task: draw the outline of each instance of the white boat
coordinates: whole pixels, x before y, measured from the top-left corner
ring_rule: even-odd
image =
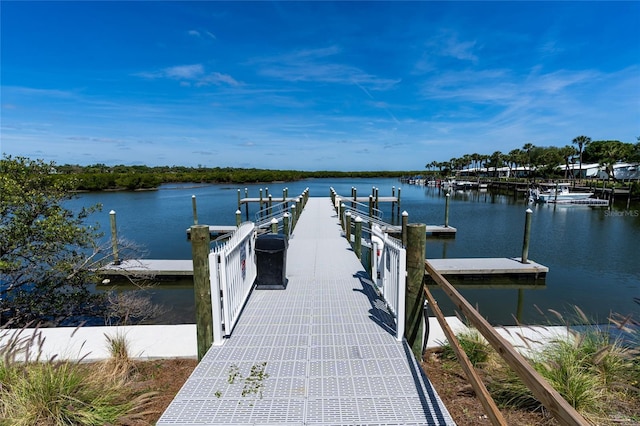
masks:
[[[531,190],[530,198],[533,198],[533,201],[542,202],[564,202],[576,200],[582,200],[590,198],[594,193],[582,192],[571,192],[569,188],[570,184],[558,184],[556,188],[552,188],[541,192],[539,189]]]

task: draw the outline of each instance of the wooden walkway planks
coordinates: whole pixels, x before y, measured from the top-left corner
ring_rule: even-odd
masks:
[[[254,290],[231,336],[223,346],[211,348],[160,419],[157,425],[233,424],[296,425],[350,425],[354,424],[417,425],[455,424],[405,343],[397,341],[391,330],[392,319],[374,290],[363,268],[342,236],[337,217],[328,198],[310,198],[289,244],[286,263],[288,283],[286,290]],[[260,380],[249,380],[252,368]]]

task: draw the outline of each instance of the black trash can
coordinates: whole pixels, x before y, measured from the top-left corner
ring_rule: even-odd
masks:
[[[284,235],[278,234],[262,234],[256,238],[255,250],[257,270],[256,289],[285,289],[287,284],[286,275],[286,254],[288,243]]]

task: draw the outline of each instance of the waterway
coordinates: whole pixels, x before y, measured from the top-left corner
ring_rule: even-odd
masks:
[[[619,200],[610,208],[545,204],[529,205],[523,196],[474,191],[452,192],[450,201],[449,224],[458,230],[455,238],[427,238],[426,258],[491,257],[517,257],[521,255],[526,208],[533,209],[529,258],[550,268],[545,280],[455,280],[462,293],[493,324],[510,325],[516,322],[535,324],[558,323],[552,309],[567,318],[575,318],[573,306],[577,306],[594,322],[605,323],[611,313],[640,316],[640,306],[633,298],[640,298],[640,205]],[[313,179],[295,182],[248,185],[221,184],[209,185],[181,184],[164,185],[158,191],[85,193],[68,203],[73,210],[99,203],[104,209],[91,217],[109,237],[109,211],[116,211],[118,236],[144,247],[144,257],[154,259],[190,259],[191,249],[185,230],[193,223],[192,195],[196,195],[199,224],[234,225],[238,190],[247,188],[250,197],[257,197],[261,188],[277,197],[286,186],[290,196],[299,194],[308,186],[311,196],[328,197],[330,186],[343,195],[349,195],[355,186],[359,196],[370,194],[373,186],[379,188],[380,196],[390,196],[393,188],[401,190],[401,211],[408,211],[410,223],[444,224],[445,192],[437,188],[405,184],[395,179]],[[189,279],[160,283],[148,292],[153,301],[163,306],[165,313],[154,323],[191,323],[195,321],[193,292]],[[445,314],[454,315],[454,307],[437,289],[434,293]],[[380,206],[388,222],[399,220],[388,202]],[[254,217],[257,205],[250,206],[250,218]]]

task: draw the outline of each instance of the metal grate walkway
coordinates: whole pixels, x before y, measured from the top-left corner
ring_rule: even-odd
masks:
[[[286,268],[288,283],[286,290],[254,290],[232,335],[223,346],[210,349],[160,419],[158,425],[450,425],[455,424],[433,388],[422,372],[406,343],[397,341],[390,326],[393,320],[371,285],[367,274],[343,237],[329,198],[310,198],[290,240]]]

